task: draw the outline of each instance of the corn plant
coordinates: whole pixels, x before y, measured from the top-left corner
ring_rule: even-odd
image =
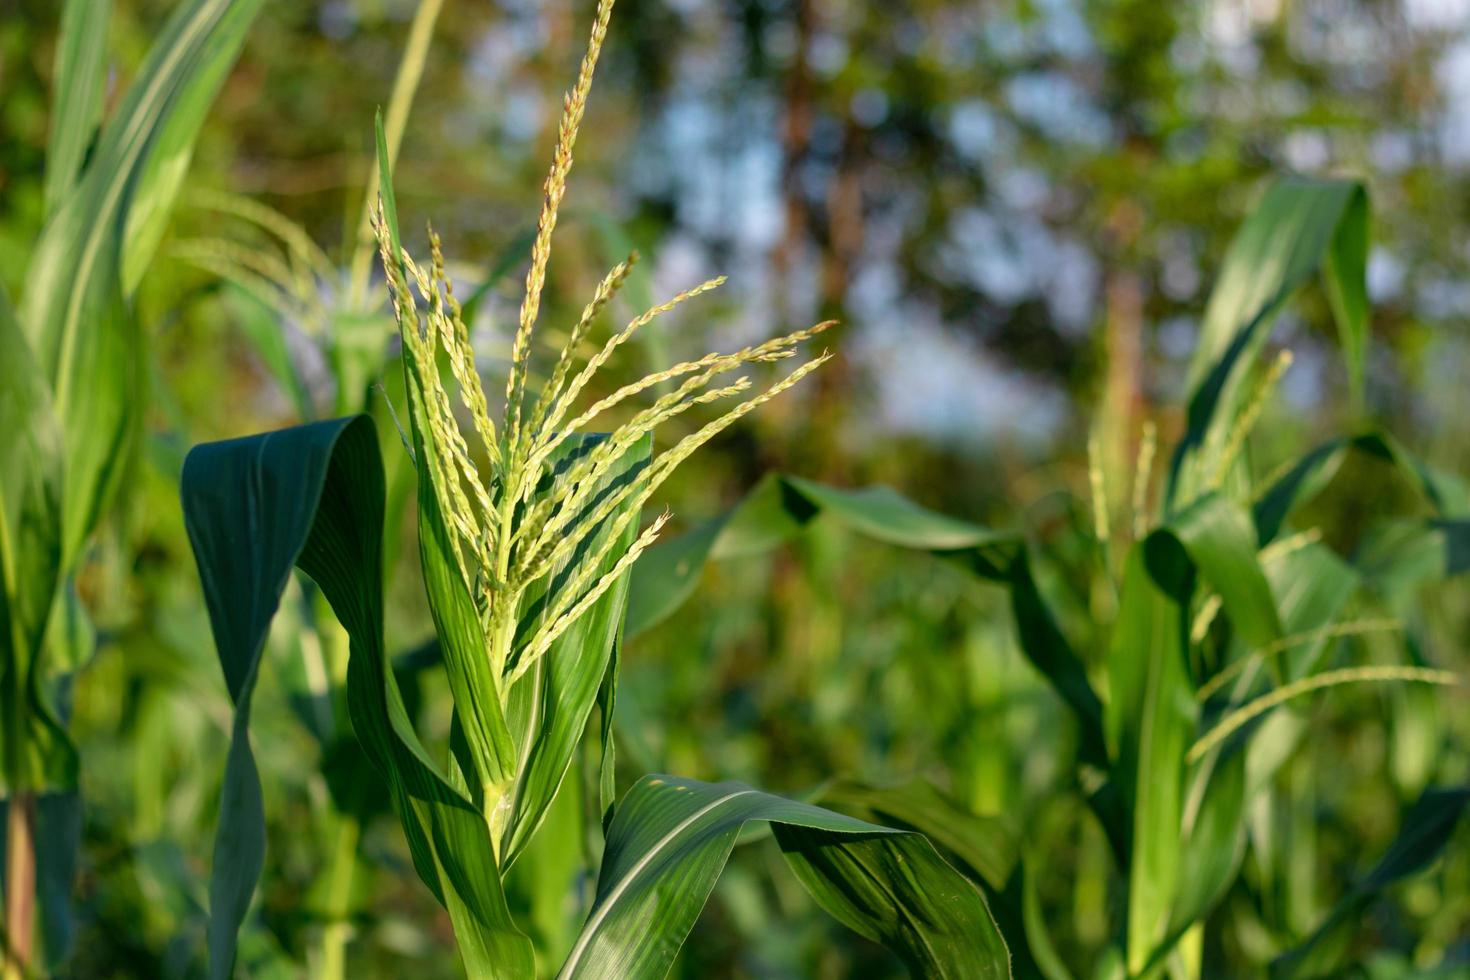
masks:
[[[86,633],[71,581],[92,532],[118,492],[139,419],[139,350],[144,338],[129,304],[157,246],[205,113],[239,50],[259,0],[195,0],[181,5],[162,30],[139,73],[100,132],[109,3],[69,0],[62,12],[44,187],[46,222],[33,249],[18,308],[0,294],[0,558],[0,791],[7,795],[5,978],[28,976],[64,955],[64,903],[75,849],[76,806],[77,756],[53,694],[59,677],[73,670],[91,651],[75,651],[72,638]],[[46,948],[38,959],[35,941],[39,917]],[[51,903],[37,915],[38,893]]]
[[[1096,521],[1077,578],[1102,577],[1100,594],[1117,597],[1112,608],[1077,617],[1084,639],[1080,654],[1033,573],[1035,550],[1024,533],[997,531],[926,510],[885,487],[844,490],[789,476],[770,476],[731,511],[651,551],[633,577],[628,630],[633,635],[668,616],[690,595],[706,562],[771,550],[821,516],[879,541],[932,552],[1008,589],[1021,649],[1073,713],[1079,736],[1077,784],[1104,831],[1126,888],[1126,917],[1112,950],[1122,976],[1200,976],[1204,923],[1241,871],[1247,848],[1247,808],[1270,795],[1273,776],[1308,738],[1307,724],[1291,707],[1314,692],[1346,684],[1457,685],[1463,678],[1428,664],[1417,645],[1407,645],[1408,663],[1330,664],[1337,640],[1402,630],[1401,617],[1350,617],[1354,607],[1412,607],[1414,585],[1470,571],[1470,492],[1460,479],[1427,466],[1391,437],[1368,426],[1258,474],[1247,441],[1289,358],[1284,354],[1255,369],[1277,313],[1318,272],[1340,332],[1351,388],[1360,387],[1369,320],[1363,274],[1367,245],[1367,193],[1356,183],[1288,179],[1272,185],[1233,242],[1207,310],[1189,381],[1186,423],[1156,505],[1150,506],[1156,435],[1146,431],[1129,498],[1117,506],[1096,464],[1089,473]],[[904,789],[834,786],[828,802],[871,819],[924,831],[941,844],[952,861],[997,896],[996,913],[1022,972],[1067,977],[1016,862],[1024,840],[1007,847],[1008,832],[992,820],[977,821],[921,783]],[[1272,973],[1284,976],[1324,976],[1339,966],[1355,917],[1388,885],[1425,865],[1446,842],[1470,795],[1454,787],[1428,789],[1404,815],[1400,838],[1314,933],[1286,938]],[[1351,451],[1387,464],[1420,496],[1429,515],[1389,520],[1367,531],[1352,564],[1323,544],[1318,529],[1290,525],[1303,503],[1323,490]],[[1124,558],[1116,570],[1112,544]]]
[[[667,972],[747,821],[768,822],[797,876],[822,906],[851,928],[888,946],[920,972],[982,977],[1008,975],[1008,955],[979,889],[945,863],[925,838],[770,795],[744,785],[654,775],[642,778],[613,806],[611,725],[628,570],[660,532],[664,516],[639,531],[640,512],[673,470],[707,441],[818,368],[830,355],[815,356],[758,391],[746,369],[792,358],[826,323],[737,351],[675,364],[578,408],[601,368],[649,321],[722,282],[709,280],[632,319],[579,366],[577,352],[628,273],[632,258],[609,271],[578,319],[539,392],[528,390],[532,351],[554,228],[612,2],[601,0],[578,77],[566,100],[533,245],[500,419],[492,419],[463,315],[432,229],[427,260],[414,261],[402,246],[383,126],[378,127],[381,202],[373,219],[404,350],[408,450],[416,472],[420,565],[454,707],[448,754],[439,760],[414,732],[382,647],[383,474],[372,422],[359,415],[196,448],[185,463],[182,500],[219,655],[236,712],[211,881],[210,973],[224,978],[233,972],[236,936],[261,870],[265,842],[261,789],[248,738],[250,704],[267,628],[294,565],[316,582],[350,636],[347,703],[356,737],[391,795],[419,875],[449,912],[466,970],[475,977],[534,976],[537,951],[509,913],[504,880],[542,826],[597,706],[601,706],[599,782],[606,832],[595,896],[559,973],[567,977],[658,977]],[[654,455],[652,436],[665,422],[722,399],[735,406]],[[618,407],[631,415],[608,433],[592,433],[593,425]],[[441,360],[470,422],[462,432]],[[632,411],[635,396],[663,387],[649,405]]]

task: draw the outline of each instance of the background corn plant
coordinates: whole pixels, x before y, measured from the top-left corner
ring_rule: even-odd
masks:
[[[654,625],[688,598],[707,562],[769,552],[822,517],[881,542],[940,554],[972,574],[1007,587],[1021,650],[1071,711],[1078,739],[1074,784],[1105,835],[1126,906],[1102,969],[1129,976],[1201,976],[1205,961],[1205,927],[1242,870],[1250,841],[1269,855],[1274,848],[1251,821],[1252,811],[1281,805],[1272,784],[1312,732],[1295,701],[1345,683],[1459,686],[1459,674],[1431,666],[1419,644],[1390,643],[1390,661],[1353,664],[1339,647],[1353,637],[1399,636],[1413,617],[1414,586],[1466,572],[1467,488],[1461,479],[1425,465],[1394,439],[1369,427],[1280,462],[1254,459],[1246,442],[1290,355],[1258,367],[1275,316],[1310,277],[1321,274],[1356,391],[1368,342],[1364,273],[1368,219],[1366,194],[1358,183],[1284,180],[1271,187],[1238,233],[1217,282],[1193,364],[1187,428],[1161,481],[1154,481],[1155,433],[1146,431],[1126,498],[1093,463],[1091,528],[1074,575],[1091,601],[1078,618],[1080,644],[1068,638],[1036,578],[1026,533],[994,531],[924,509],[885,487],[843,490],[792,476],[767,478],[735,509],[652,551],[636,571],[630,599],[630,636]],[[1069,976],[1020,859],[1025,838],[999,814],[975,815],[920,783],[892,789],[839,785],[829,795],[837,806],[927,833],[996,898],[1021,970],[1052,977]],[[1431,787],[1404,813],[1398,840],[1344,900],[1271,962],[1273,976],[1323,976],[1340,966],[1352,925],[1378,892],[1428,863],[1448,840],[1469,797],[1464,787]],[[1315,527],[1292,528],[1292,521],[1354,451],[1368,455],[1419,495],[1425,516],[1389,519],[1368,530],[1352,562],[1331,551]]]
[[[46,223],[32,251],[18,306],[0,293],[0,360],[4,363],[0,560],[4,589],[0,612],[0,695],[4,718],[0,740],[0,789],[7,797],[5,976],[19,977],[64,955],[67,942],[65,914],[77,825],[75,792],[78,762],[56,694],[91,653],[85,618],[71,584],[88,537],[120,489],[139,420],[142,333],[131,312],[132,297],[159,241],[207,108],[233,62],[259,3],[218,1],[183,4],[163,31],[143,67],[100,133],[109,3],[74,0],[64,6],[45,178]],[[46,898],[43,957],[34,956],[37,896]]]

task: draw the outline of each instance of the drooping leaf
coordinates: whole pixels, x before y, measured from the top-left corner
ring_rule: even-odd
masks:
[[[564,978],[658,978],[664,976],[707,900],[742,827],[751,820],[769,821],[790,866],[819,904],[849,927],[892,950],[922,977],[1009,977],[1009,956],[979,888],[944,862],[925,838],[766,794],[738,782],[712,784],[666,776],[645,776],[621,800],[610,828],[593,908],[559,975]]]
[[[501,887],[495,854],[482,815],[446,781],[415,735],[383,647],[381,549],[384,487],[377,438],[369,419],[359,415],[195,448],[186,460],[183,481],[185,520],[198,564],[216,644],[236,714],[222,800],[211,889],[210,959],[212,977],[229,977],[235,955],[235,936],[249,904],[263,859],[264,830],[259,781],[248,738],[249,704],[269,623],[293,564],[313,577],[352,640],[348,679],[349,710],[357,738],[385,779],[419,873],[450,911],[466,967],[476,976],[521,978],[531,970],[531,947],[511,921]]]
[[[972,877],[998,891],[1004,888],[1015,869],[1021,845],[1019,829],[1003,817],[974,815],[924,780],[916,779],[906,784],[890,787],[873,786],[850,781],[839,781],[825,788],[817,800],[823,805],[860,816],[867,820],[918,832],[973,872]]]
[[[1320,493],[1334,477],[1349,451],[1358,451],[1387,462],[1444,518],[1470,517],[1470,488],[1458,477],[1436,469],[1418,458],[1397,440],[1385,433],[1368,432],[1355,436],[1329,440],[1305,454],[1262,492],[1253,509],[1262,546],[1274,540],[1295,508]]]
[[[917,779],[897,786],[876,786],[841,780],[826,787],[814,802],[874,823],[923,834],[949,864],[985,890],[994,919],[1009,947],[1013,975],[1024,978],[1063,975],[1042,967],[1050,949],[1041,949],[1026,922],[1026,872],[1021,859],[1022,833],[1013,820],[1003,816],[975,814],[925,780]]]

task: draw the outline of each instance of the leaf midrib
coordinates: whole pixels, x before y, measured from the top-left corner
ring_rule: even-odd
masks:
[[[707,804],[679,823],[654,844],[632,867],[597,906],[585,925],[579,939],[563,965],[562,976],[570,976],[600,926],[622,895],[655,858],[687,829],[701,818],[723,805],[739,797],[758,793],[754,788],[736,791]]]

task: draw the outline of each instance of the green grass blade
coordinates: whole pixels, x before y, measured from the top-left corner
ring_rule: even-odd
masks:
[[[740,783],[710,784],[667,776],[646,776],[620,802],[609,831],[595,903],[560,976],[564,978],[659,978],[665,975],[708,898],[744,824],[753,820],[768,820],[794,872],[824,909],[864,936],[889,947],[923,977],[1009,977],[1009,956],[978,887],[945,864],[925,838],[767,794]]]
[[[385,780],[409,842],[416,869],[450,912],[468,970],[479,977],[522,977],[531,969],[531,946],[510,921],[488,832],[479,812],[446,781],[417,739],[383,648],[381,554],[384,488],[377,438],[370,420],[360,415],[195,448],[185,462],[182,490],[186,525],[196,558],[221,664],[236,711],[211,883],[210,961],[212,977],[230,976],[237,934],[260,872],[265,846],[259,781],[248,740],[249,705],[267,632],[293,564],[311,575],[346,628],[351,641],[348,681],[349,710],[357,738]]]
[[[104,84],[107,34],[111,11],[111,0],[67,0],[62,15],[55,63],[55,90],[52,103],[44,182],[44,202],[46,214],[50,217],[74,185],[80,172],[87,147],[94,135],[101,115]]]

